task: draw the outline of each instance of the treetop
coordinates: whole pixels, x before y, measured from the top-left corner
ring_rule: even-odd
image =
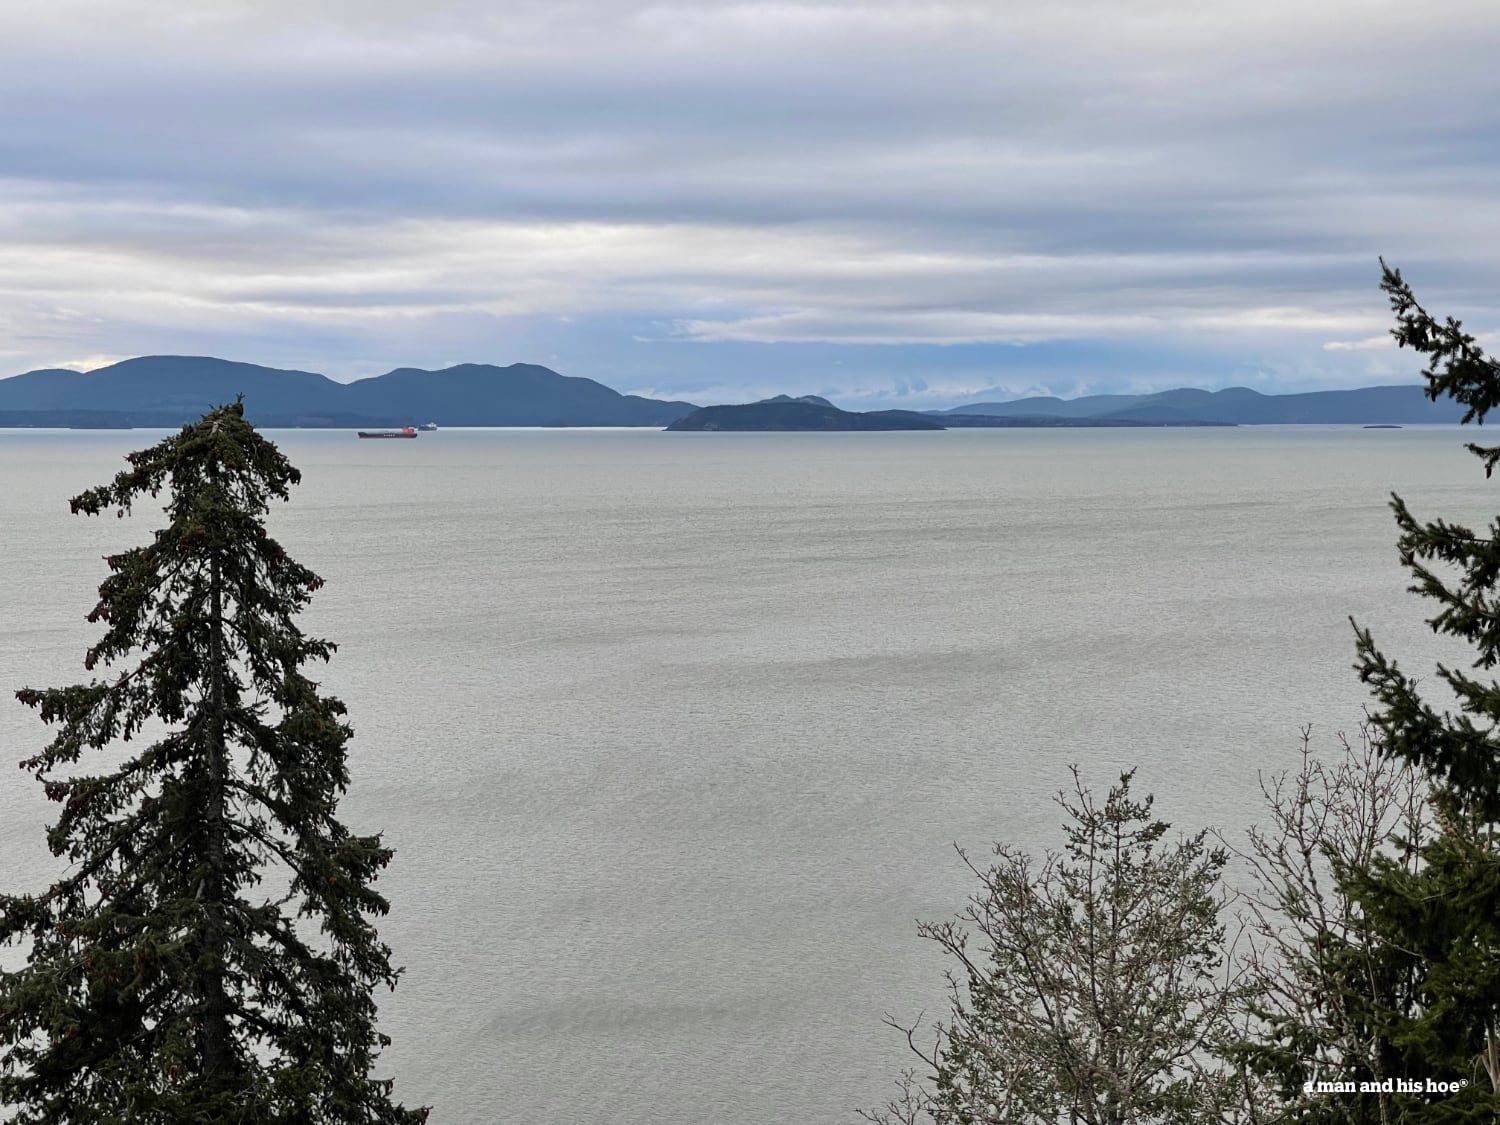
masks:
[[[130,512],[134,501],[143,495],[155,497],[170,484],[174,507],[197,498],[206,475],[222,487],[233,488],[235,499],[256,515],[267,512],[266,496],[289,500],[289,487],[300,483],[301,474],[270,441],[260,435],[244,418],[242,395],[233,402],[216,407],[199,420],[184,426],[179,432],[146,449],[129,453],[126,458],[131,467],[118,473],[110,483],[92,488],[70,499],[72,513],[94,515],[113,507],[120,518]],[[229,469],[228,480],[221,474]]]

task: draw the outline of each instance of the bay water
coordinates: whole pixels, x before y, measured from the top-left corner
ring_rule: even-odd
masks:
[[[269,431],[305,479],[270,522],[284,546],[327,580],[303,623],[341,646],[320,680],[350,706],[352,786],[342,813],[357,830],[381,830],[398,855],[379,885],[393,905],[379,929],[407,974],[380,1007],[393,1044],[381,1062],[406,1104],[432,1104],[434,1122],[552,1125],[823,1125],[884,1100],[909,1058],[881,1017],[942,1011],[944,959],[915,934],[916,921],[951,917],[976,886],[953,845],[982,860],[995,839],[1040,849],[1061,842],[1054,795],[1075,763],[1101,792],[1128,767],[1174,827],[1239,830],[1260,817],[1257,773],[1292,768],[1304,723],[1324,749],[1358,726],[1367,697],[1352,671],[1351,613],[1412,671],[1463,653],[1431,634],[1397,560],[1387,494],[1399,489],[1419,515],[1486,523],[1497,499],[1456,428],[1251,428],[836,434],[672,434],[656,431],[447,430],[406,442],[361,442],[345,432]],[[54,809],[15,763],[44,744],[47,730],[10,698],[14,688],[79,682],[103,553],[145,538],[160,516],[144,507],[129,519],[71,517],[66,499],[123,468],[122,456],[163,436],[153,432],[2,431],[0,443],[0,887],[40,891],[55,872],[41,835]]]

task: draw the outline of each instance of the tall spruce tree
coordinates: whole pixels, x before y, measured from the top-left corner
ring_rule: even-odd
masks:
[[[1411,1079],[1465,1082],[1461,1091],[1408,1093],[1394,1098],[1397,1119],[1414,1123],[1500,1121],[1500,804],[1500,684],[1484,676],[1500,659],[1500,517],[1483,534],[1448,521],[1418,522],[1398,495],[1393,495],[1400,560],[1413,577],[1412,591],[1439,604],[1429,627],[1473,646],[1475,673],[1439,664],[1436,673],[1454,699],[1440,710],[1419,690],[1418,683],[1378,649],[1369,630],[1357,627],[1357,670],[1378,701],[1372,719],[1383,752],[1416,768],[1433,783],[1430,801],[1436,828],[1421,842],[1415,866],[1387,852],[1336,873],[1342,889],[1361,908],[1371,931],[1393,955],[1398,986],[1375,994],[1367,1018],[1389,1063],[1400,1063]],[[1429,399],[1447,395],[1468,408],[1463,421],[1478,424],[1500,403],[1500,367],[1452,317],[1438,322],[1417,301],[1399,273],[1382,263],[1383,283],[1396,317],[1395,339],[1429,358],[1424,373]],[[1500,448],[1470,444],[1489,477],[1500,458]]]
[[[335,816],[347,782],[345,708],[302,672],[306,662],[328,660],[335,646],[304,635],[293,620],[322,582],[270,538],[263,523],[271,498],[285,500],[301,474],[245,421],[239,402],[219,408],[154,447],[128,455],[128,470],[71,500],[74,513],[129,512],[136,501],[166,493],[167,523],[148,544],[114,555],[90,620],[106,627],[84,664],[113,674],[78,685],[17,693],[56,730],[50,745],[24,763],[63,810],[46,837],[53,855],[69,860],[68,873],[43,894],[0,896],[0,942],[26,951],[25,966],[0,976],[0,1103],[16,1125],[103,1123],[415,1123],[427,1116],[391,1101],[392,1082],[370,1076],[377,1052],[390,1041],[376,1029],[375,985],[395,986],[398,974],[371,921],[388,907],[371,885],[393,855],[377,836],[353,835]]]

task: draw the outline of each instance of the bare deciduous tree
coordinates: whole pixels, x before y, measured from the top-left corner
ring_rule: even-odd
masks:
[[[1260,780],[1271,819],[1266,827],[1250,829],[1248,847],[1232,849],[1249,875],[1243,895],[1246,940],[1242,950],[1245,978],[1242,1042],[1232,1053],[1256,1079],[1248,1089],[1251,1119],[1382,1123],[1398,1120],[1393,1091],[1378,1090],[1359,1097],[1304,1097],[1301,1084],[1326,1080],[1381,1083],[1408,1075],[1381,1031],[1380,1010],[1415,1004],[1417,956],[1393,946],[1370,926],[1360,903],[1347,892],[1347,876],[1370,869],[1381,855],[1409,874],[1420,870],[1421,850],[1434,830],[1423,777],[1409,765],[1384,755],[1366,727],[1354,741],[1339,733],[1340,754],[1326,762],[1311,749],[1311,728],[1304,728],[1299,769]]]
[[[1128,772],[1100,806],[1075,769],[1073,790],[1056,798],[1067,816],[1065,849],[1038,858],[1001,843],[986,870],[959,853],[983,885],[956,920],[919,926],[919,934],[938,943],[959,965],[948,974],[950,1016],[926,1031],[891,1020],[924,1065],[904,1075],[897,1100],[861,1115],[878,1125],[1000,1125],[1068,1122],[1072,1125],[1180,1125],[1221,1120],[1236,1096],[1233,1071],[1214,1056],[1213,1047],[1230,1032],[1236,994],[1223,920],[1225,849],[1209,847],[1206,832],[1167,841],[1168,824],[1151,818],[1152,799],[1132,801]]]

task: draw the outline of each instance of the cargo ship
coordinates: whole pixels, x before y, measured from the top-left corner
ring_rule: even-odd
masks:
[[[388,439],[415,438],[419,435],[415,427],[407,426],[397,430],[365,431],[357,431],[358,437],[362,439]]]

